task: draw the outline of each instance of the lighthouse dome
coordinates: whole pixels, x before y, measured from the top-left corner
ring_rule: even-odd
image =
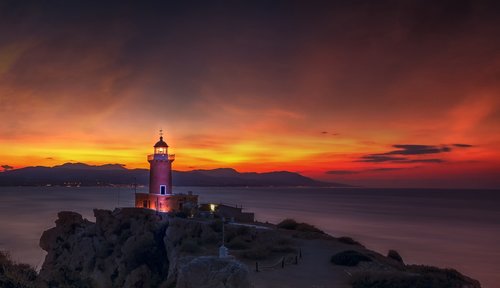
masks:
[[[165,141],[163,141],[163,137],[161,136],[159,141],[154,145],[155,148],[162,147],[169,147]]]

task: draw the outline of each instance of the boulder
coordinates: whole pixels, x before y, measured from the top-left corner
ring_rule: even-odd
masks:
[[[231,258],[220,258],[213,256],[201,256],[193,259],[185,264],[181,264],[178,271],[178,276],[176,288],[247,288],[251,287],[248,268],[243,264]]]
[[[101,210],[95,210],[96,224],[85,220],[80,214],[73,212],[60,212],[55,227],[44,232],[40,241],[40,247],[48,252],[40,272],[40,280],[50,287],[159,287],[167,278],[169,263],[163,239],[169,218],[165,215],[161,215],[149,210],[132,208],[128,209],[117,209],[113,211]]]

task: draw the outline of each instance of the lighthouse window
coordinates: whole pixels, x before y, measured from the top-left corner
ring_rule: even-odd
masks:
[[[159,147],[161,148],[156,148],[156,154],[166,154],[166,148],[165,148]]]
[[[160,193],[161,195],[165,195],[166,193],[166,185],[160,185]]]

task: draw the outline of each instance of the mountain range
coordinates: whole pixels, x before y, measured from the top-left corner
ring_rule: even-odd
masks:
[[[149,169],[128,169],[119,164],[108,164],[97,166],[80,163],[65,163],[65,164],[52,167],[37,166],[5,171],[0,174],[0,186],[18,186],[63,185],[99,186],[116,185],[149,185]],[[240,187],[289,186],[332,187],[350,187],[344,184],[318,181],[293,172],[283,171],[267,172],[263,173],[249,172],[241,173],[231,168],[221,168],[210,170],[173,171],[173,186],[235,186]]]

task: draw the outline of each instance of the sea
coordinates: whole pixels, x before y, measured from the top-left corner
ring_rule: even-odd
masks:
[[[298,221],[312,224],[334,236],[350,236],[369,248],[385,255],[389,249],[395,249],[400,253],[406,263],[431,265],[443,268],[453,268],[480,281],[484,288],[497,288],[500,282],[500,190],[391,189],[341,188],[266,188],[216,187],[174,187],[176,193],[192,192],[199,195],[199,203],[221,203],[243,206],[244,211],[254,212],[258,221],[276,223],[286,218],[292,218]],[[127,187],[0,187],[0,250],[7,250],[14,260],[30,264],[40,269],[46,253],[37,245],[44,230],[53,227],[59,211],[76,211],[91,221],[95,221],[93,208],[108,209],[134,206],[134,189]],[[136,192],[146,192],[148,188],[138,188]]]

